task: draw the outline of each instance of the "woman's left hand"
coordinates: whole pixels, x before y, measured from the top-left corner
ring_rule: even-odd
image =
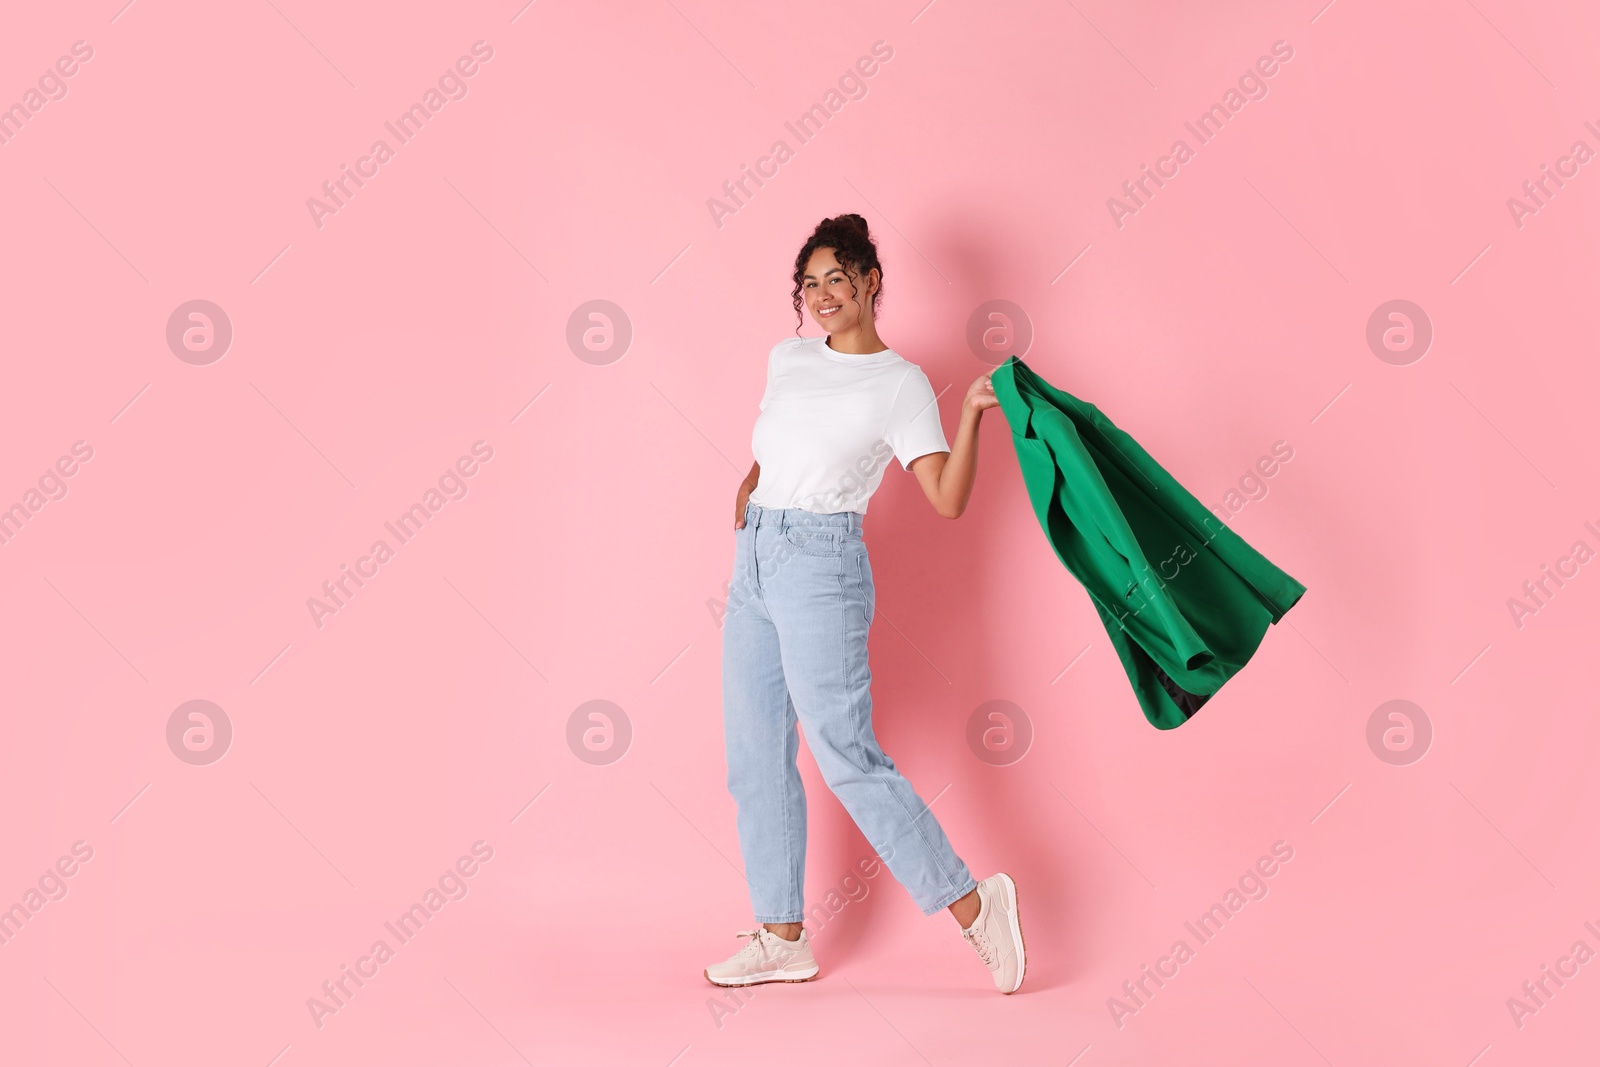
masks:
[[[990,371],[976,379],[969,388],[964,400],[964,406],[980,413],[985,409],[997,406],[999,402],[995,394],[990,379],[993,372]]]

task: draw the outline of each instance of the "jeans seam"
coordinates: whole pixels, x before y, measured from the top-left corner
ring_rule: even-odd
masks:
[[[923,844],[935,866],[948,885],[954,885],[952,872],[946,869],[939,856],[939,852],[904,802],[887,779],[874,776],[881,782],[894,803],[899,805]],[[851,700],[852,739],[860,766],[868,766],[863,738],[871,720],[861,721],[861,701],[852,694]],[[843,673],[848,685],[852,677],[846,641],[842,639],[840,645]],[[843,597],[842,572],[841,574],[841,624],[845,622],[849,606]],[[841,638],[848,632],[848,626],[841,625]],[[925,812],[931,814],[931,808],[925,807]]]
[[[755,920],[760,923],[776,923],[803,922],[804,918],[803,913],[787,913],[794,916],[793,918],[786,917],[770,918],[765,917],[759,914],[755,916]]]
[[[780,804],[783,814],[784,849],[786,892],[787,897],[793,901],[794,895],[793,873],[794,869],[793,854],[794,846],[789,817],[789,807],[786,794],[788,763],[787,756],[789,699],[786,687],[784,707],[782,714],[783,732],[783,747],[780,751],[780,772],[777,777],[780,783]],[[803,874],[802,870],[801,900],[795,902],[789,909],[791,913],[803,911]],[[792,921],[788,920],[766,920],[771,921]]]
[[[884,781],[885,787],[889,790],[890,794],[906,814],[940,873],[945,878],[947,885],[955,885],[952,872],[946,869],[937,849],[920,824],[920,816],[913,817],[903,801],[894,790],[891,783]],[[924,813],[931,814],[931,807],[925,806]],[[909,779],[906,784],[910,787]]]

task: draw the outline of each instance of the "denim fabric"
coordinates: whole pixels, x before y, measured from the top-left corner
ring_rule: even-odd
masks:
[[[746,503],[745,526],[735,531],[735,556],[728,611],[723,623],[723,708],[728,787],[737,804],[737,826],[756,922],[803,922],[807,805],[798,766],[797,719],[825,782],[923,913],[932,914],[975,889],[976,880],[954,851],[935,817],[876,741],[872,727],[867,639],[876,599],[859,512],[820,513]]]

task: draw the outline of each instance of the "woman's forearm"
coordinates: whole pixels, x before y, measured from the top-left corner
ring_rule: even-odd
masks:
[[[958,518],[966,508],[975,479],[977,464],[981,410],[964,404],[955,439],[948,459],[942,468],[939,486],[940,505],[937,511],[949,518]]]

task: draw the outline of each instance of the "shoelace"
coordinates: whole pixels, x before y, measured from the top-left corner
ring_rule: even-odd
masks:
[[[735,954],[736,958],[748,956],[759,950],[761,942],[759,937],[764,928],[738,931],[735,936],[751,938],[749,942]]]
[[[765,931],[763,927],[750,930],[738,931],[735,936],[750,938],[749,942],[735,954],[735,958],[744,958],[760,952],[763,946],[761,935]],[[783,939],[774,935],[781,945],[797,951],[799,946],[798,941],[792,942],[787,942]]]
[[[986,938],[975,927],[969,930],[963,930],[962,935],[975,949],[986,966],[992,969],[995,965],[993,950]]]

